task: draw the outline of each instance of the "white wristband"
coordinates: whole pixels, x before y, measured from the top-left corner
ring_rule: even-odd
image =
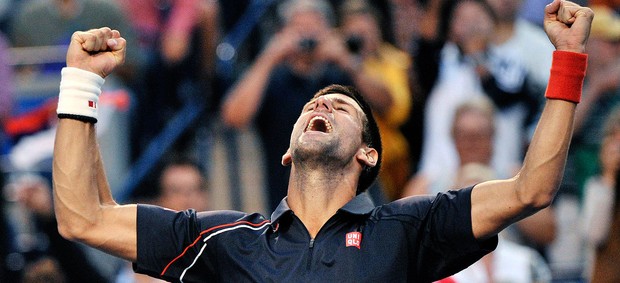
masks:
[[[105,81],[102,77],[94,73],[77,68],[71,67],[64,67],[61,72],[60,92],[58,102],[57,113],[60,118],[71,118],[89,122],[96,123],[97,119],[98,96],[101,92],[101,88]]]

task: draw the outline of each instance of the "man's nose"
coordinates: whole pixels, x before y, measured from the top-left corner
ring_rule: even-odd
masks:
[[[328,99],[324,97],[318,97],[316,101],[316,109],[324,108],[326,110],[331,111],[332,109],[331,101]]]

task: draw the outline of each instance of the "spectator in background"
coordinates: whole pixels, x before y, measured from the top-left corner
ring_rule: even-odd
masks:
[[[552,59],[551,54],[555,49],[548,39],[542,28],[519,18],[518,13],[523,1],[519,0],[485,0],[497,15],[497,24],[492,38],[488,56],[488,63],[489,69],[493,76],[482,76],[484,90],[493,100],[495,104],[500,110],[498,132],[498,143],[511,149],[497,153],[514,154],[514,156],[499,157],[498,159],[519,160],[523,158],[524,147],[528,143],[542,106],[543,101],[539,99],[546,89]]]
[[[443,174],[444,168],[454,168],[459,165],[450,134],[450,127],[454,117],[455,110],[461,103],[477,97],[484,96],[479,77],[476,71],[476,58],[487,50],[495,25],[494,13],[483,1],[471,0],[462,1],[443,1],[440,12],[441,20],[436,29],[436,34],[429,34],[420,39],[418,53],[414,54],[416,69],[416,74],[420,76],[416,81],[420,83],[422,89],[428,91],[426,104],[423,109],[424,115],[424,129],[422,153],[418,173],[423,173],[430,179],[436,179]]]
[[[208,186],[201,168],[198,164],[189,159],[181,158],[173,158],[163,164],[162,168],[158,173],[158,191],[154,197],[149,202],[167,208],[179,211],[183,211],[189,209],[194,209],[197,211],[205,211],[209,210]],[[131,264],[128,261],[115,280],[116,283],[153,283],[166,282],[144,275],[135,273],[131,268]]]
[[[611,256],[608,251],[602,252],[609,248],[615,248],[619,246],[612,247],[608,245],[613,242],[611,228],[617,213],[616,209],[618,196],[617,175],[620,170],[620,108],[616,108],[608,117],[604,129],[604,135],[598,157],[601,169],[599,174],[590,177],[585,183],[581,234],[585,243],[585,258],[584,279],[589,280],[593,279],[593,270],[595,263],[599,265],[596,274],[597,280],[602,280],[603,271],[610,274],[609,266],[616,270],[620,260],[620,256],[616,255],[615,260],[609,261],[602,259]],[[614,277],[617,279],[603,282],[617,282],[620,277]]]
[[[394,35],[394,42],[395,46],[403,50],[409,51],[412,50],[414,39],[420,34],[421,16],[423,15],[424,7],[419,0],[412,1],[410,0],[390,0],[389,3],[393,21],[392,28]],[[417,24],[410,24],[414,22]]]
[[[423,174],[416,175],[409,183],[405,195],[415,195],[432,194],[449,189],[455,188],[458,175],[459,169],[467,164],[481,164],[490,168],[491,160],[494,151],[493,145],[493,141],[495,133],[495,110],[491,101],[484,97],[480,97],[465,102],[458,106],[452,123],[451,134],[454,144],[453,150],[458,154],[458,158],[459,164],[453,167],[444,167],[443,173],[440,178],[430,178],[430,176]],[[493,168],[493,175],[498,175]]]
[[[135,34],[125,16],[118,6],[111,1],[101,0],[34,0],[25,5],[21,5],[12,20],[9,37],[15,47],[32,47],[62,45],[68,45],[72,34],[77,29],[86,30],[102,26],[106,26],[117,29],[123,32],[129,42],[136,42]],[[125,84],[131,86],[141,62],[139,55],[139,49],[128,49],[127,62],[117,74]],[[64,62],[47,66],[53,72],[59,71]]]
[[[600,148],[600,144],[603,139],[603,125],[613,109],[620,104],[620,55],[619,50],[620,44],[620,16],[609,8],[602,6],[593,6],[596,16],[592,24],[591,36],[588,42],[588,51],[592,54],[588,59],[588,71],[584,83],[583,101],[576,113],[575,122],[575,131],[563,181],[562,190],[581,197],[583,185],[586,179],[597,171],[597,161]]]
[[[445,39],[441,38],[438,29],[441,11],[444,0],[391,0],[394,6],[395,30],[398,39],[403,40],[399,44],[405,48],[411,55],[413,64],[409,72],[409,78],[412,97],[412,108],[406,122],[400,127],[407,140],[410,150],[411,172],[412,176],[418,171],[420,162],[424,136],[425,110],[429,94],[437,78],[439,65],[438,61],[440,56],[439,51]],[[411,25],[411,22],[416,22],[416,25]]]
[[[207,211],[209,207],[206,181],[201,169],[197,164],[187,159],[178,159],[167,163],[161,172],[159,178],[159,191],[154,202],[158,205],[168,208],[181,211],[192,208],[198,211]]]
[[[31,0],[23,3],[13,16],[10,37],[15,47],[22,47],[27,50],[37,50],[36,46],[43,49],[34,53],[42,57],[33,60],[36,64],[21,66],[15,72],[22,86],[29,82],[33,93],[37,98],[36,103],[29,104],[29,109],[11,121],[12,131],[11,136],[14,143],[9,156],[11,165],[22,170],[51,170],[51,153],[53,146],[54,128],[57,121],[54,112],[57,88],[47,88],[55,85],[43,84],[60,80],[60,68],[65,66],[65,51],[75,30],[87,30],[98,27],[105,26],[121,30],[127,37],[127,41],[136,46],[136,35],[120,7],[114,1],[106,0]],[[105,129],[102,133],[114,132],[118,135],[107,135],[109,141],[124,145],[130,132],[125,130],[130,121],[133,85],[142,63],[139,48],[127,48],[126,64],[108,80],[103,88],[104,92],[118,91],[117,99],[101,99],[96,108],[107,108],[102,111],[99,127]],[[116,188],[123,176],[122,167],[129,165],[129,145],[114,149],[114,153],[107,161],[107,165],[114,164],[117,172],[110,171],[110,176],[117,181],[111,184]],[[107,128],[103,122],[119,118],[123,123]],[[48,54],[49,50],[56,50],[59,54]],[[44,46],[56,46],[45,50]],[[25,129],[18,126],[28,126]],[[123,113],[128,109],[129,113]]]
[[[275,209],[287,192],[290,167],[281,166],[282,156],[288,149],[291,130],[302,108],[312,97],[316,90],[333,83],[356,86],[369,102],[378,115],[386,114],[393,102],[385,85],[360,66],[361,62],[347,50],[345,42],[332,27],[334,19],[332,7],[326,1],[298,0],[290,0],[282,3],[277,9],[284,24],[280,31],[272,37],[259,56],[235,84],[224,99],[221,112],[222,118],[226,125],[237,128],[245,127],[256,121],[266,159],[266,169],[268,188],[269,209]]]
[[[495,12],[487,2],[475,0],[463,0],[459,1],[446,1],[441,10],[442,19],[437,28],[439,34],[433,39],[434,43],[428,44],[413,56],[418,64],[429,64],[429,66],[419,65],[415,72],[420,75],[421,85],[430,90],[424,111],[424,134],[423,147],[419,172],[436,178],[442,175],[444,167],[454,167],[458,163],[450,135],[450,124],[457,106],[464,101],[481,96],[490,97],[498,109],[496,121],[496,130],[499,134],[495,136],[495,150],[492,160],[492,166],[500,177],[511,176],[522,161],[525,142],[525,124],[527,113],[534,113],[538,111],[538,98],[527,85],[527,74],[524,62],[520,61],[518,56],[512,58],[500,53],[501,49],[495,50],[493,43],[498,22]],[[436,75],[423,74],[428,71],[438,70]],[[516,51],[510,51],[511,57]],[[431,58],[423,61],[419,58]]]
[[[603,144],[606,121],[614,109],[620,106],[620,55],[619,51],[620,35],[620,16],[608,7],[598,5],[600,6],[591,6],[596,15],[593,21],[589,40],[586,47],[589,54],[588,61],[588,71],[585,78],[581,103],[576,110],[573,135],[559,195],[556,200],[558,211],[565,210],[558,215],[558,230],[557,237],[550,252],[549,260],[554,268],[554,272],[566,277],[588,275],[591,270],[591,256],[587,257],[586,267],[582,261],[583,247],[583,238],[578,228],[575,224],[585,214],[589,214],[585,209],[587,195],[591,189],[586,187],[586,181],[590,179],[588,186],[593,186],[591,177],[600,176],[603,164],[599,159]],[[597,209],[601,209],[602,205],[597,205]],[[598,218],[596,222],[604,222]],[[585,267],[586,271],[582,272]]]
[[[8,52],[9,44],[4,35],[0,31],[0,104],[0,156],[8,153],[10,145],[4,129],[5,123],[12,114],[13,100],[13,70],[10,64],[10,60]]]
[[[505,282],[518,283],[546,283],[551,282],[552,278],[550,268],[541,255],[536,250],[514,242],[505,238],[503,232],[500,235],[500,240],[496,249],[465,269],[443,280],[438,281],[438,283],[468,283],[472,282],[479,283]],[[461,188],[473,185],[496,178],[494,172],[488,165],[477,163],[468,163],[463,165],[459,168],[455,184],[455,188]]]
[[[89,258],[82,246],[62,238],[58,231],[53,209],[52,192],[49,181],[40,175],[32,173],[24,173],[14,178],[9,184],[11,197],[17,201],[28,213],[27,218],[32,220],[36,229],[32,234],[38,238],[37,243],[48,243],[40,246],[36,256],[30,266],[32,271],[37,270],[57,276],[64,276],[67,283],[91,282],[108,282],[108,278],[98,269],[96,264]],[[52,262],[44,263],[35,260],[52,259]],[[25,280],[33,280],[35,279],[26,275]],[[53,266],[58,267],[54,272]],[[108,274],[109,278],[113,278],[111,274]]]
[[[384,154],[382,162],[383,169],[378,177],[388,201],[396,200],[400,197],[409,176],[410,168],[409,154],[407,142],[399,128],[409,116],[411,105],[411,97],[408,79],[408,71],[410,67],[410,59],[407,53],[400,50],[383,40],[380,26],[379,13],[365,0],[346,0],[340,7],[340,30],[349,50],[361,63],[360,70],[379,81],[387,88],[387,94],[392,101],[389,108],[377,115],[376,119],[381,132]]]
[[[496,111],[491,100],[483,96],[466,102],[457,107],[451,129],[451,135],[454,142],[454,149],[458,156],[459,164],[455,167],[444,167],[440,178],[429,179],[427,175],[419,174],[414,177],[407,186],[406,195],[416,195],[441,192],[449,189],[460,188],[462,183],[469,179],[460,175],[469,172],[467,168],[478,168],[482,167],[488,169],[479,171],[483,173],[487,171],[493,176],[497,176],[497,169],[491,166],[492,157],[495,150],[494,139],[497,134],[495,125]],[[555,239],[556,231],[556,221],[553,209],[549,207],[542,210],[535,214],[520,221],[509,227],[502,232],[504,238],[508,239],[517,244],[539,249],[544,254],[544,248]],[[473,177],[477,174],[464,174]]]
[[[136,113],[132,120],[132,157],[137,158],[148,144],[186,103],[208,102],[212,104],[212,86],[215,74],[215,49],[220,37],[218,20],[219,6],[218,1],[204,0],[134,0],[130,1],[117,1],[129,19],[132,26],[137,32],[137,48],[145,59],[144,70],[141,74],[140,84],[136,86],[138,103],[135,109]],[[192,136],[191,132],[182,137],[175,149],[188,148],[187,144]]]
[[[24,279],[20,283],[66,283],[67,281],[58,263],[55,259],[48,257],[44,257],[33,262],[28,264],[25,269]]]
[[[608,235],[606,241],[602,245],[598,247],[591,280],[592,283],[611,283],[620,281],[620,269],[618,269],[618,265],[620,262],[620,210],[619,183],[616,181],[615,185],[615,195],[614,204],[611,213],[610,225]],[[620,178],[620,174],[616,171],[616,179]]]

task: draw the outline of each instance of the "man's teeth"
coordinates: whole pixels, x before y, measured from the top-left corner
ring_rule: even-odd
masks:
[[[320,131],[324,132],[329,133],[332,131],[332,126],[330,122],[325,118],[320,116],[314,116],[310,121],[306,129],[306,131],[314,130],[316,131]]]

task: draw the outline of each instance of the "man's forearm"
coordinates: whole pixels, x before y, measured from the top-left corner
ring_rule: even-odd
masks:
[[[99,196],[99,200],[102,205],[115,205],[117,204],[114,200],[111,192],[105,171],[103,162],[98,145],[95,151],[96,155],[96,162],[97,166],[96,171],[97,188]]]
[[[555,52],[549,84],[545,95],[548,99],[524,161],[524,165],[517,180],[517,196],[525,203],[539,209],[548,205],[553,199],[562,179],[569,145],[572,137],[575,115],[575,108],[581,96],[586,66],[587,57],[585,54],[566,52]]]
[[[60,233],[65,237],[70,238],[80,237],[82,233],[89,229],[89,226],[96,222],[96,214],[100,206],[99,192],[97,190],[97,170],[98,150],[95,137],[95,126],[89,123],[71,119],[60,119],[58,126],[54,148],[53,169],[54,199],[56,216],[58,220]]]
[[[54,151],[53,172],[55,210],[58,223],[59,232],[67,239],[76,240],[109,253],[134,262],[137,256],[136,243],[136,217],[137,209],[136,205],[116,205],[112,197],[105,175],[96,140],[94,124],[71,119],[60,119],[58,126]]]
[[[559,100],[549,100],[546,105],[531,143],[526,157],[524,161],[524,165],[518,176],[517,191],[517,195],[522,202],[537,209],[545,207],[551,202],[557,190],[562,179],[567,154],[572,134],[575,104]]]

